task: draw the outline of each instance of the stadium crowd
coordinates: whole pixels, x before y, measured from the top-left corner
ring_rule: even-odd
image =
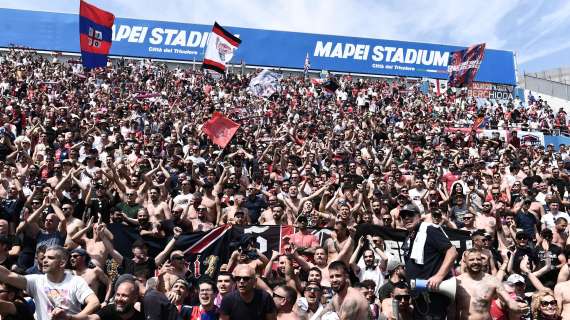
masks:
[[[16,49],[0,54],[0,319],[157,319],[570,319],[568,232],[570,198],[568,187],[569,150],[564,146],[529,144],[517,137],[517,128],[567,131],[567,115],[537,98],[524,105],[516,101],[480,104],[462,92],[450,89],[441,95],[427,94],[403,79],[357,79],[347,75],[337,78],[339,88],[333,93],[301,76],[283,77],[281,91],[268,98],[255,97],[246,91],[253,74],[229,74],[216,80],[190,68],[172,68],[145,60],[115,60],[109,68],[84,73],[79,64]],[[221,260],[215,277],[195,277],[176,242],[182,235],[227,225],[294,225],[297,231],[284,240],[284,250],[264,255],[247,236],[226,262]],[[200,127],[218,111],[242,125],[228,146],[222,149],[211,142]],[[384,239],[374,233],[355,238],[357,226],[365,224],[409,231],[402,248],[404,260],[388,251]],[[153,254],[142,240],[125,249],[120,230],[134,231],[142,237],[165,238],[165,246]],[[487,126],[509,128],[506,137],[477,135],[470,126],[483,115]],[[469,232],[471,247],[460,253],[444,233],[450,228]],[[457,280],[455,300],[435,291],[447,279]],[[322,242],[310,231],[316,228],[331,228],[331,237]],[[411,286],[423,278],[431,292],[420,292]],[[450,132],[449,127],[462,127],[468,130]]]

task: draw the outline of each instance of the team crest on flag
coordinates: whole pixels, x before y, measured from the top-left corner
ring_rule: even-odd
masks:
[[[463,50],[452,52],[449,58],[448,67],[449,76],[448,85],[457,88],[466,86],[473,82],[478,71],[480,65],[484,57],[485,43],[481,44],[475,45]]]
[[[80,36],[80,45],[82,57],[82,63],[85,69],[89,69],[101,67],[106,67],[107,63],[107,59],[112,43],[112,28],[115,18],[112,13],[102,10],[84,1],[80,1],[80,16],[79,20]]]
[[[219,24],[215,23],[209,36],[205,52],[203,63],[203,68],[213,70],[222,73],[225,71],[226,66],[231,60],[235,51],[241,43],[241,40],[229,32],[222,28]]]
[[[212,142],[223,148],[229,143],[241,125],[227,118],[221,114],[216,112],[211,119],[206,122],[202,127],[202,131],[210,138]]]

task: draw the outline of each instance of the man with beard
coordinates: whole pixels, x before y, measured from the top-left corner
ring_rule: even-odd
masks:
[[[490,311],[491,301],[496,294],[505,303],[512,312],[517,313],[524,311],[515,300],[511,298],[497,278],[488,274],[483,271],[483,259],[480,251],[476,249],[470,249],[465,253],[466,267],[466,272],[457,277],[456,310],[457,319],[491,319]]]
[[[144,314],[138,311],[133,307],[139,298],[139,292],[137,284],[131,280],[123,280],[118,286],[114,298],[114,304],[107,305],[100,310],[96,314],[81,318],[76,318],[79,320],[87,319],[88,320],[144,320]]]
[[[243,319],[256,320],[267,320],[276,319],[276,307],[274,302],[267,292],[261,289],[255,288],[256,278],[254,269],[249,266],[244,264],[240,264],[233,270],[233,276],[238,289],[226,295],[223,299],[220,308],[220,319],[225,320],[239,320]]]
[[[70,256],[70,264],[74,274],[83,278],[96,295],[101,296],[100,290],[101,286],[109,288],[108,293],[110,296],[109,278],[100,267],[88,268],[89,258],[87,251],[81,248],[77,248],[72,250]]]
[[[374,244],[370,235],[361,237],[358,242],[358,245],[350,259],[350,265],[353,271],[360,281],[368,280],[372,280],[378,289],[384,282],[384,275],[389,257],[385,254],[383,250]],[[358,265],[358,260],[357,260],[362,249],[364,249],[362,254],[364,265],[363,267]],[[375,252],[379,255],[380,259],[379,263],[376,263]],[[363,248],[367,244],[370,248]]]
[[[406,228],[409,234],[404,243],[403,248],[405,255],[406,273],[407,279],[427,279],[428,283],[427,285],[430,290],[436,290],[439,286],[441,282],[451,276],[451,269],[457,256],[457,251],[441,228],[436,225],[421,221],[419,210],[414,204],[407,204],[400,211],[399,217],[404,228]],[[427,292],[417,297],[415,301],[414,319],[423,319],[430,316],[434,319],[445,319],[447,307],[449,303],[449,299],[443,295],[435,292]],[[419,310],[423,310],[426,314],[420,314]]]
[[[331,320],[335,313],[339,320],[361,319],[369,319],[369,305],[367,300],[359,290],[351,287],[349,287],[349,276],[347,267],[345,263],[341,261],[333,261],[328,267],[329,276],[332,289],[335,293],[332,300],[332,303],[326,308],[325,315]]]

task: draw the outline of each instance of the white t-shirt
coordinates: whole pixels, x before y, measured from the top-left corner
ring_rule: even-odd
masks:
[[[559,211],[556,215],[556,216],[551,213],[553,212],[549,212],[544,215],[541,219],[541,223],[545,225],[547,229],[553,230],[555,226],[555,222],[559,217],[563,217],[564,218],[570,223],[570,216],[565,212],[561,212]]]
[[[73,315],[79,313],[87,297],[94,293],[82,277],[73,275],[68,271],[66,271],[64,280],[59,283],[54,283],[48,280],[46,274],[40,274],[26,275],[27,283],[27,291],[34,300],[36,307],[35,316],[37,320],[51,320],[50,313],[56,306],[66,310],[68,314]]]
[[[423,205],[421,201],[425,194],[428,190],[426,189],[422,189],[421,191],[415,188],[411,188],[413,189],[409,189],[409,194],[410,198],[414,205],[415,205],[419,208],[420,212],[420,213],[424,213],[424,209]]]

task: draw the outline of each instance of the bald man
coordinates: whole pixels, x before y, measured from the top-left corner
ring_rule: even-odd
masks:
[[[254,269],[245,264],[239,264],[234,268],[233,275],[236,285],[236,290],[224,296],[220,308],[220,319],[225,320],[236,319],[267,320],[272,320],[276,319],[276,306],[271,296],[263,290],[255,288],[256,278]]]

